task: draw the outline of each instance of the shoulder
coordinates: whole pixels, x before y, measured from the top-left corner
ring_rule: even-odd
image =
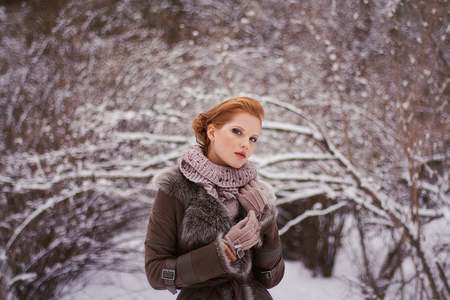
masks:
[[[180,201],[184,202],[193,197],[199,187],[194,183],[188,180],[181,172],[177,166],[175,166],[164,169],[156,175],[154,177],[152,181],[152,185],[159,191],[167,195],[177,197]]]
[[[275,193],[274,193],[271,185],[264,181],[258,179],[257,183],[268,203],[268,210],[266,211],[264,216],[260,223],[261,228],[267,228],[271,222],[272,222],[277,219],[276,218],[278,214],[278,211],[275,204],[276,198]]]
[[[171,194],[170,191],[173,187],[173,185],[182,182],[184,177],[177,166],[172,166],[174,167],[169,167],[162,170],[156,175],[154,177],[152,181],[152,185],[157,189],[162,191],[167,194]]]
[[[257,183],[263,194],[267,200],[270,204],[274,205],[275,201],[276,201],[276,197],[273,190],[272,186],[268,183],[264,181],[260,180],[258,180]]]

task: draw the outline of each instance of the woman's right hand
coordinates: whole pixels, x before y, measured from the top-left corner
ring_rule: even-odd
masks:
[[[255,213],[252,209],[245,218],[231,228],[228,233],[224,237],[224,242],[233,253],[233,254],[239,258],[241,258],[245,255],[244,251],[249,249],[260,241],[260,235],[258,234],[259,224],[258,220],[256,217]]]

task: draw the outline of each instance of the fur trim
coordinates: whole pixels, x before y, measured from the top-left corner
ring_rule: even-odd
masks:
[[[225,284],[221,284],[218,288],[219,293],[221,297],[221,299],[228,300],[228,299],[233,300],[235,299],[235,292],[231,283],[223,283]]]
[[[257,183],[262,192],[269,204],[273,205],[273,206],[275,205],[276,197],[274,193],[271,185],[261,180],[258,180]]]
[[[152,184],[157,190],[161,190],[165,193],[176,197],[185,205],[190,202],[195,194],[195,192],[200,187],[194,183],[189,181],[184,177],[176,165],[162,170],[162,171],[153,177]]]
[[[255,245],[259,249],[262,245],[263,241],[263,237],[265,229],[275,220],[278,214],[278,211],[275,204],[276,197],[271,186],[267,183],[263,181],[259,180],[258,185],[260,188],[267,201],[269,206],[267,211],[263,215],[260,221],[260,229],[259,233],[260,237],[260,241]]]
[[[235,278],[239,279],[243,279],[251,272],[252,264],[252,258],[253,254],[252,251],[248,250],[245,251],[245,255],[240,259],[238,259],[234,262],[230,262],[227,257],[225,253],[225,246],[223,240],[223,235],[219,235],[216,241],[216,250],[217,250],[220,262],[223,268],[227,273],[232,274]]]
[[[239,300],[254,300],[255,298],[253,291],[251,286],[247,283],[240,282],[239,285]],[[232,300],[236,299],[235,292],[232,285],[233,284],[227,283],[221,285],[218,289],[222,299],[225,300]]]
[[[215,241],[218,235],[228,232],[233,224],[223,204],[219,203],[215,198],[206,193],[206,190],[200,186],[186,179],[177,167],[172,167],[163,171],[155,177],[153,181],[157,188],[168,194],[174,196],[182,203],[185,208],[185,215],[182,222],[181,242],[186,245],[188,250],[193,250]]]
[[[240,286],[241,294],[239,298],[240,299],[251,300],[255,299],[255,297],[253,291],[253,290],[249,284],[241,283]]]

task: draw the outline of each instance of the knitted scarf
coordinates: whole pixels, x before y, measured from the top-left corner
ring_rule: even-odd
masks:
[[[238,169],[231,167],[217,165],[213,163],[204,155],[200,146],[195,146],[182,152],[181,156],[178,160],[178,166],[182,173],[187,179],[200,185],[205,189],[207,193],[223,203],[231,217],[236,217],[238,213],[239,203],[235,196],[238,192],[239,188],[256,179],[257,175],[257,171],[255,166],[251,161],[246,161],[241,168]]]

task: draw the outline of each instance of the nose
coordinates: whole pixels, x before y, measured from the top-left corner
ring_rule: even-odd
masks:
[[[248,142],[243,141],[242,143],[241,141],[241,148],[243,148],[248,149],[249,147]]]

